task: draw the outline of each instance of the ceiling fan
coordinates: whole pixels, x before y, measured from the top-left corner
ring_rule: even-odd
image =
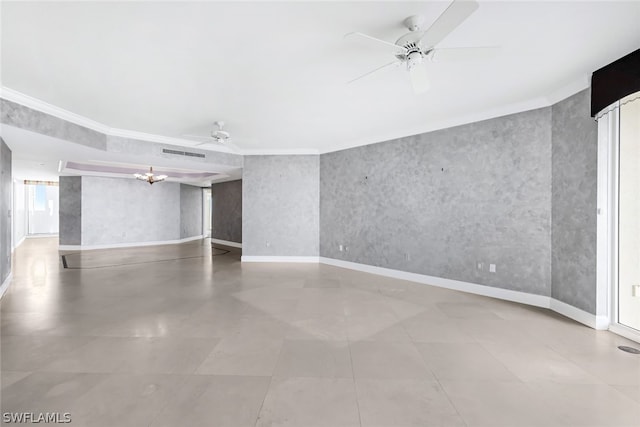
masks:
[[[416,93],[424,92],[429,89],[429,79],[425,65],[425,61],[458,60],[479,59],[493,56],[499,49],[495,47],[441,48],[435,47],[479,8],[476,0],[454,0],[440,16],[425,30],[421,29],[425,18],[420,15],[409,16],[402,23],[410,30],[394,43],[379,39],[360,32],[347,33],[344,37],[357,36],[376,42],[381,46],[385,45],[394,55],[396,59],[348,82],[349,84],[390,66],[405,65],[410,75],[413,88]]]
[[[224,121],[216,121],[212,130],[209,136],[193,135],[187,134],[182,136],[191,139],[201,141],[193,146],[199,146],[207,144],[215,144],[224,146],[229,148],[235,152],[239,152],[240,148],[231,142],[231,134],[223,129],[224,125]]]

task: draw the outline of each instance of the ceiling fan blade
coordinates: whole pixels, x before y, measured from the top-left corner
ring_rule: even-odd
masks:
[[[349,84],[368,76],[389,66],[398,64],[402,63],[399,61],[395,61],[388,63],[379,67],[360,76],[347,82],[347,84]]]
[[[497,56],[501,49],[498,47],[463,47],[461,48],[440,48],[434,49],[430,56],[431,60],[436,61],[470,61],[491,59]]]
[[[370,40],[378,43],[386,45],[389,48],[393,48],[397,51],[404,51],[404,48],[393,43],[382,40],[359,32],[350,32],[352,33],[348,33],[343,37],[358,36],[359,36]]]
[[[223,143],[224,146],[226,146],[232,150],[233,152],[238,153],[241,151],[240,147],[228,140]]]
[[[425,32],[421,40],[422,46],[429,47],[435,46],[454,30],[474,12],[479,6],[476,0],[454,0],[447,8]]]
[[[424,93],[430,88],[430,84],[427,70],[423,63],[418,65],[416,65],[409,69],[410,76],[412,85],[415,93]]]

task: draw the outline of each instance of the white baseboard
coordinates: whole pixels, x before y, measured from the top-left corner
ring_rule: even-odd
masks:
[[[23,236],[12,249],[12,253],[25,241],[27,236]]]
[[[319,257],[315,256],[241,256],[241,262],[258,262],[281,263],[319,263]]]
[[[526,304],[545,308],[549,308],[549,297],[483,285],[414,273],[357,263],[329,258],[320,257],[320,262],[326,264],[394,278],[404,280],[460,291]]]
[[[7,290],[12,280],[12,273],[9,273],[9,274],[5,280],[0,287],[0,300]]]
[[[635,342],[640,343],[640,332],[633,330],[630,328],[614,323],[610,323],[609,330],[614,333]]]
[[[589,313],[548,296],[538,295],[461,281],[413,273],[330,258],[320,257],[320,263],[364,272],[404,280],[450,289],[535,306],[550,309],[564,316],[597,330],[608,330],[610,322],[608,316],[597,316]]]
[[[597,330],[607,330],[609,327],[609,320],[607,316],[597,316],[582,310],[578,308],[553,298],[550,298],[550,309],[564,316]]]
[[[176,240],[158,241],[125,243],[100,245],[59,245],[58,249],[62,251],[79,250],[89,250],[108,249],[125,248],[149,246],[171,245],[184,243],[196,240],[204,239],[204,235],[200,235]]]
[[[242,248],[242,243],[240,243],[229,241],[223,240],[221,239],[211,238],[211,242],[231,247],[240,248]]]

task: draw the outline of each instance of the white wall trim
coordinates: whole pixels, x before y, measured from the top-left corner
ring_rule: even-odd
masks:
[[[583,75],[560,88],[553,92],[549,94],[545,97],[548,104],[553,105],[570,97],[581,91],[590,87],[590,75]]]
[[[27,236],[23,236],[15,245],[12,249],[12,253],[25,241]]]
[[[571,319],[597,330],[607,330],[609,326],[609,318],[605,316],[597,316],[550,297],[488,286],[467,282],[408,272],[324,257],[320,257],[321,263],[384,276],[470,293],[550,309]]]
[[[175,145],[195,148],[199,150],[212,151],[233,154],[240,154],[225,146],[217,145],[210,145],[206,147],[198,146],[193,145],[199,141],[187,140],[178,138],[152,134],[130,130],[115,128],[109,128],[107,133],[112,136],[158,143],[170,145]]]
[[[223,240],[221,239],[211,238],[211,242],[227,246],[238,248],[242,248],[242,243],[235,242]]]
[[[281,263],[319,263],[319,257],[315,256],[242,256],[241,259],[242,262],[258,262]]]
[[[48,103],[4,86],[0,87],[0,96],[5,99],[22,105],[24,106],[58,118],[105,134],[109,133],[110,128],[106,125]]]
[[[319,149],[314,148],[304,149],[297,149],[294,148],[290,149],[244,149],[240,151],[244,155],[318,155],[321,153]]]
[[[130,130],[115,128],[61,108],[4,86],[0,86],[0,97],[7,100],[66,121],[107,135],[172,145],[188,147],[194,147],[194,141],[190,140],[146,133]],[[222,152],[232,154],[239,154],[226,147],[220,146],[211,146],[206,148],[198,147],[200,150]]]
[[[174,240],[160,241],[138,242],[114,244],[98,245],[59,245],[58,249],[62,251],[89,250],[107,249],[126,248],[135,247],[168,245],[179,244],[197,240],[204,239],[203,234],[182,239]]]
[[[607,330],[609,327],[609,318],[606,316],[597,316],[573,306],[552,298],[550,302],[550,309],[564,316],[597,330]]]
[[[625,326],[615,323],[613,323],[608,327],[611,332],[633,341],[640,343],[640,332],[634,330]]]
[[[588,78],[583,76],[578,79],[549,94],[511,104],[483,110],[479,112],[431,123],[402,131],[376,135],[377,136],[351,141],[343,146],[334,146],[321,149],[317,148],[257,149],[241,149],[239,153],[230,152],[232,154],[249,155],[317,155],[411,136],[462,125],[496,118],[551,106],[555,103],[576,93],[588,86]],[[108,135],[180,146],[193,147],[193,141],[123,129],[114,128],[21,93],[12,89],[2,86],[0,90],[0,97],[36,110]],[[211,147],[206,150],[229,153],[225,147]]]
[[[2,298],[5,293],[8,289],[9,286],[12,281],[13,275],[11,271],[7,277],[0,287],[0,299]]]
[[[534,306],[548,308],[549,306],[549,297],[483,285],[414,273],[346,261],[324,257],[320,257],[321,263],[384,276],[404,280],[460,291],[516,302],[522,303]]]

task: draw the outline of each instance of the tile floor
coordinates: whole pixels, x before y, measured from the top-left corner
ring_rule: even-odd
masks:
[[[640,356],[619,352],[617,345],[639,346],[611,333],[595,331],[546,310],[322,265],[290,264],[241,264],[237,253],[212,256],[208,240],[176,246],[88,252],[68,257],[69,269],[63,269],[54,239],[29,239],[15,252],[14,281],[1,303],[2,412],[70,412],[73,426],[232,427],[257,426],[325,427],[498,426],[640,426]]]

